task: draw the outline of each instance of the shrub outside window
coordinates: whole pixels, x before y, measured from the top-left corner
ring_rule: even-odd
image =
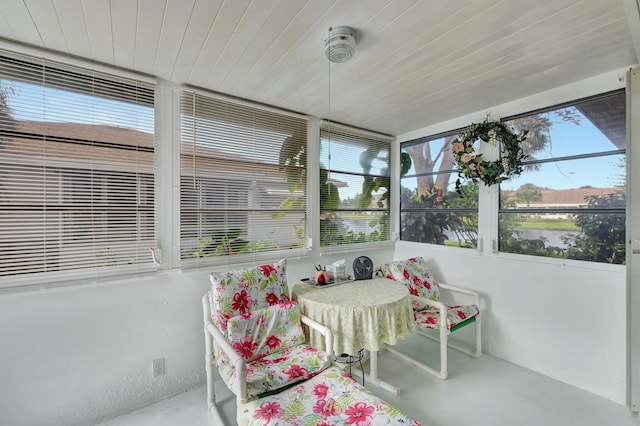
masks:
[[[626,156],[626,103],[624,90],[611,93],[508,119],[505,123],[516,130],[525,129],[529,131],[525,148],[530,157],[523,163],[524,173],[501,184],[499,218],[499,251],[504,252],[621,264],[625,262]]]

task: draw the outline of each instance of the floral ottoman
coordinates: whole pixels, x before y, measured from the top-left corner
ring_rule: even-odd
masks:
[[[384,425],[420,426],[420,423],[410,418],[360,385],[342,369],[334,365],[312,378],[276,394],[251,401],[238,407],[237,421],[239,426],[252,425],[269,426],[284,425],[318,425],[355,425],[359,426]]]

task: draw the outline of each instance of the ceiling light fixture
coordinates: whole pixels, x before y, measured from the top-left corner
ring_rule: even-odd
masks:
[[[353,28],[346,26],[337,26],[339,27],[329,28],[329,36],[325,41],[325,54],[331,62],[340,63],[348,61],[354,56],[356,43],[355,36],[355,32]]]

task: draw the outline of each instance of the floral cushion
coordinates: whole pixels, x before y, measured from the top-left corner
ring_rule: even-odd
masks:
[[[227,321],[232,317],[281,303],[290,301],[289,291],[286,278],[286,258],[275,263],[224,272],[214,272],[209,275],[211,284],[210,303],[213,324],[226,336],[227,332]],[[221,371],[229,364],[229,360],[218,344],[214,342],[214,354],[217,367]]]
[[[247,397],[252,398],[265,392],[275,390],[309,378],[321,372],[331,364],[331,358],[329,354],[304,345],[305,339],[300,317],[300,311],[296,302],[286,302],[232,317],[227,323],[227,337],[230,344],[247,362]],[[217,364],[222,378],[231,389],[237,379],[234,368],[225,355],[220,354]]]
[[[377,425],[420,426],[420,424],[384,401],[359,384],[341,369],[334,365],[312,378],[279,393],[251,401],[238,408],[238,424],[242,426],[297,425],[325,426],[330,425],[356,425],[360,426]]]
[[[462,306],[450,306],[447,312],[446,327],[450,330],[457,325],[477,316],[479,313],[478,305],[464,305]],[[431,307],[416,311],[414,313],[416,319],[416,323],[421,327],[429,329],[441,329],[439,313],[439,309]]]
[[[300,319],[300,311],[296,302],[286,302],[230,318],[227,324],[228,341],[238,354],[248,361],[252,361],[274,352],[280,351],[287,347],[297,346],[306,342]]]
[[[224,333],[226,333],[226,323],[232,317],[280,303],[290,301],[289,291],[286,278],[286,258],[272,264],[265,264],[254,267],[226,272],[215,272],[210,274],[211,288],[211,310],[214,324]]]
[[[384,277],[405,283],[409,290],[410,294],[417,296],[426,298],[434,301],[439,299],[439,287],[431,275],[427,265],[422,257],[417,257],[381,265],[379,269],[381,273]]]
[[[279,389],[285,386],[305,380],[320,373],[331,365],[331,358],[329,354],[304,345],[298,345],[277,351],[247,363],[247,396],[250,400],[265,392]],[[232,389],[237,378],[234,366],[228,362],[219,366],[219,372],[224,382]]]

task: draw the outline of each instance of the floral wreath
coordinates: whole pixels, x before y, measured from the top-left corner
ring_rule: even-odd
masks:
[[[526,138],[527,131],[523,130],[517,135],[513,133],[502,123],[485,120],[481,123],[473,123],[451,143],[454,157],[454,161],[458,168],[458,178],[456,182],[456,192],[461,195],[461,178],[471,179],[475,183],[481,181],[489,186],[507,180],[510,176],[520,174],[523,170],[521,163],[527,156],[523,151],[521,144]],[[476,154],[473,144],[479,139],[495,146],[500,142],[502,149],[501,158],[495,161],[484,161],[481,154]]]

